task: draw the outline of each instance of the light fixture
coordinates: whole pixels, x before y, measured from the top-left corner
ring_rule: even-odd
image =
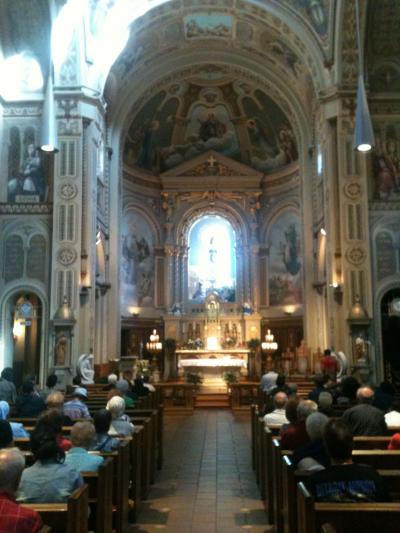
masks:
[[[96,234],[96,246],[100,244],[101,242],[101,231],[99,230]]]
[[[326,232],[325,228],[321,228],[320,230],[320,234],[323,236],[326,236],[327,234],[327,230]]]
[[[274,335],[272,334],[270,329],[268,329],[266,334],[265,337],[265,342],[262,342],[261,346],[263,351],[269,352],[273,352],[277,350],[278,349],[278,345],[276,341],[274,341]]]
[[[295,313],[296,309],[296,306],[292,305],[287,305],[283,308],[285,316],[286,315],[291,316]]]
[[[16,341],[21,335],[22,335],[24,330],[24,326],[22,325],[21,321],[17,320],[15,322],[14,320],[13,331],[13,336]]]
[[[342,305],[343,299],[343,292],[342,288],[340,284],[336,282],[334,282],[329,285],[332,289],[333,287],[333,296],[335,301],[340,305]]]
[[[42,113],[41,136],[40,149],[47,154],[58,152],[57,143],[57,133],[55,117],[54,100],[52,78],[51,73],[50,73],[48,77],[45,96]],[[51,66],[49,71],[51,72]]]
[[[356,0],[356,28],[359,64],[359,69],[357,95],[357,102],[355,126],[354,137],[354,147],[357,151],[364,152],[368,152],[374,147],[375,143],[373,128],[365,89],[364,76],[364,64],[363,49],[361,41],[360,26],[359,4],[359,0]]]
[[[151,336],[150,334],[149,342],[146,343],[146,347],[148,351],[153,352],[158,352],[162,350],[162,344],[160,341],[159,335],[157,333],[156,329],[153,329]]]

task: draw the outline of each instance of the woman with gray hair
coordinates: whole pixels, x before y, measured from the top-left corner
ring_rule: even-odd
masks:
[[[293,455],[293,463],[300,470],[307,470],[314,471],[321,470],[330,465],[330,460],[323,442],[323,435],[324,429],[329,419],[326,415],[318,412],[314,412],[307,417],[306,422],[306,430],[310,440],[310,442],[295,451]]]
[[[109,432],[109,435],[131,436],[133,434],[134,428],[133,424],[131,422],[129,417],[124,413],[125,409],[125,401],[122,397],[118,396],[113,396],[108,402],[106,408],[110,412],[112,416],[112,420]]]

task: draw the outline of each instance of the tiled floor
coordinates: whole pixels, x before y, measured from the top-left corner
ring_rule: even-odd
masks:
[[[159,531],[182,533],[225,533],[249,531],[253,533],[271,532],[272,528],[268,525],[251,466],[249,414],[233,415],[230,410],[204,410],[195,410],[194,415],[165,415],[165,428],[164,466],[151,490],[149,499],[144,504],[143,509],[138,518],[138,524],[132,527],[132,533],[151,533]]]

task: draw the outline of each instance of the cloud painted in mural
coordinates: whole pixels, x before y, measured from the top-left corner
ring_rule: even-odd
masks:
[[[150,307],[153,305],[154,287],[154,234],[149,224],[145,218],[138,213],[134,212],[128,212],[124,217],[122,227],[122,248],[120,284],[121,288],[121,303],[123,307],[135,306],[144,307]]]
[[[287,212],[280,217],[273,224],[269,240],[270,244],[269,267],[268,278],[269,276],[269,302],[271,306],[276,306],[302,303],[302,265],[300,239],[300,224],[298,214]]]
[[[128,131],[124,151],[124,163],[129,166],[136,166],[156,174],[168,170],[207,151],[212,149],[264,172],[268,172],[296,161],[298,157],[297,147],[294,133],[287,118],[278,105],[261,90],[250,86],[246,81],[238,80],[233,82],[221,80],[217,82],[198,78],[197,80],[173,84],[156,94],[140,109]]]

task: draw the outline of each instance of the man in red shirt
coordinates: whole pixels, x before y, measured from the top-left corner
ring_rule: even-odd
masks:
[[[335,381],[336,381],[336,377],[338,369],[338,362],[335,357],[331,355],[331,350],[327,348],[324,352],[324,356],[322,359],[320,364],[322,373],[324,375]]]
[[[15,496],[25,464],[24,458],[19,450],[13,448],[11,449],[5,449],[0,451],[0,533],[36,533],[42,528],[43,524],[40,516],[36,511],[24,507],[16,503]]]

